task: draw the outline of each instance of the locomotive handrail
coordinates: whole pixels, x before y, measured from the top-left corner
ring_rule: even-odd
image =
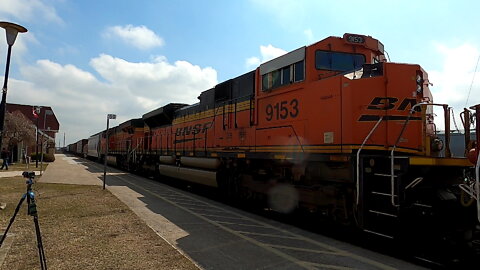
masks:
[[[480,171],[480,119],[480,104],[472,107],[470,108],[475,110],[476,120],[475,118],[476,130],[476,144],[475,148],[477,151],[477,157],[475,169],[475,187],[477,198],[477,218],[480,223],[480,175],[479,177]]]
[[[133,156],[133,160],[135,163],[136,159],[136,152],[138,151],[136,151],[140,145],[140,144],[137,140],[137,145],[134,147],[132,147],[131,151],[130,151],[128,156],[129,158],[131,154]],[[128,150],[127,151],[128,153]]]
[[[356,187],[357,191],[356,198],[356,205],[358,206],[359,201],[360,177],[360,164],[359,166],[360,160],[360,153],[367,141],[371,136],[379,125],[383,119],[383,114],[380,118],[369,133],[365,138],[362,144],[357,152],[356,159]]]
[[[480,159],[480,151],[478,151],[477,159],[476,164],[475,170],[476,182],[475,189],[476,187],[477,201],[477,218],[480,223],[480,179],[479,175]]]
[[[399,143],[404,132],[409,122],[411,117],[415,111],[416,107],[423,106],[421,105],[441,106],[443,107],[445,111],[448,109],[448,105],[444,104],[440,104],[424,102],[421,102],[416,104],[412,106],[407,117],[398,137],[395,143],[392,148],[390,156],[391,162],[390,174],[391,184],[391,202],[394,207],[400,206],[395,203],[395,186],[394,163],[394,153],[396,148]],[[450,136],[449,132],[445,134],[446,141],[449,136]],[[447,118],[446,118],[445,119],[446,124],[448,120]],[[446,148],[449,148],[448,144],[446,144]],[[445,113],[446,117],[448,115]]]

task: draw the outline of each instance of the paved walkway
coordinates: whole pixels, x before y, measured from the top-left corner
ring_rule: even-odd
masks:
[[[86,166],[82,165],[82,160],[76,157],[68,156],[61,154],[56,154],[54,162],[49,164],[41,179],[39,180],[40,182],[51,183],[74,184],[83,185],[101,185],[104,183],[98,178],[98,174],[94,174],[88,171]]]
[[[0,174],[0,178],[6,177],[10,177],[21,176],[23,171],[15,171],[9,170],[7,171],[1,171]]]

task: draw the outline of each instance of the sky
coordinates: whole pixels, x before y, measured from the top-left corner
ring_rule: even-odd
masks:
[[[405,0],[361,1],[342,0],[336,1],[314,0],[134,0],[0,0],[0,20],[19,24],[27,28],[29,32],[19,34],[13,47],[8,87],[7,103],[51,106],[61,126],[56,141],[61,146],[70,144],[105,129],[107,114],[117,114],[117,119],[111,120],[110,127],[140,116],[171,102],[194,104],[201,92],[221,82],[253,70],[261,63],[288,52],[331,36],[342,36],[345,32],[369,35],[383,42],[391,62],[420,64],[429,75],[435,103],[448,103],[457,115],[467,106],[480,103],[480,67],[477,67],[480,51],[479,19],[480,1]],[[7,50],[5,35],[0,33],[0,74],[4,74]],[[442,112],[437,110],[437,126],[442,127]],[[461,123],[457,117],[457,125],[461,130]]]

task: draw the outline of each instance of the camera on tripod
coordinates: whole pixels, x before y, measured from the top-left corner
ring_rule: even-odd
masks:
[[[34,183],[35,172],[24,171],[21,175],[25,178],[29,178],[26,181],[27,187],[27,191],[23,194],[7,227],[3,235],[0,235],[0,249],[2,245],[8,233],[8,232],[14,221],[16,216],[18,213],[23,202],[27,199],[27,211],[28,215],[33,216],[37,239],[37,245],[39,253],[39,258],[41,266],[41,270],[47,270],[47,265],[41,236],[40,227],[38,221],[38,215],[36,207],[35,199],[35,195],[32,189],[32,186]]]
[[[26,178],[33,178],[35,177],[35,173],[34,171],[28,172],[29,171],[24,171],[22,174],[23,177]]]

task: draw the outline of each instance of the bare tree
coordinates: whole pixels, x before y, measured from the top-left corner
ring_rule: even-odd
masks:
[[[15,111],[11,113],[9,112],[6,113],[4,131],[3,137],[4,137],[2,149],[4,147],[11,149],[14,146],[22,142],[26,145],[31,145],[35,143],[35,127],[31,121],[23,114],[19,111]]]

